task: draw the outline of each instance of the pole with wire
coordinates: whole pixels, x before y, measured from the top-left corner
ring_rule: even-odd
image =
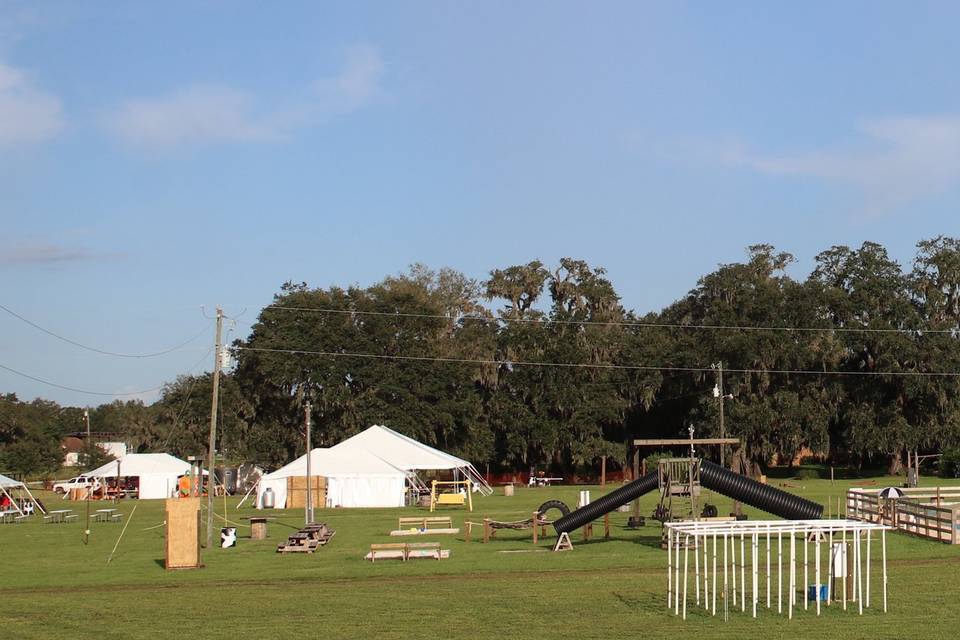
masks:
[[[207,517],[207,527],[206,548],[212,548],[213,540],[213,508],[214,486],[215,443],[219,397],[219,383],[221,368],[221,339],[223,320],[223,310],[217,306],[216,313],[216,326],[214,356],[214,365],[208,450]]]
[[[311,401],[305,402],[305,419],[306,457],[306,479],[307,489],[305,505],[305,524],[308,525],[314,522],[313,503],[313,493],[312,480],[311,457]]]
[[[87,485],[85,492],[85,503],[86,501],[85,516],[84,545],[89,543],[90,529],[90,505],[91,493],[93,489],[93,485]],[[89,414],[89,410],[85,407],[84,412],[84,418],[86,426],[86,444],[88,455],[92,451],[91,446],[92,445]],[[88,465],[90,460],[86,460]]]

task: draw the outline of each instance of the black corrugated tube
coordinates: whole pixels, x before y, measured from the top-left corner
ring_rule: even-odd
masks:
[[[732,472],[707,460],[702,460],[700,468],[700,481],[703,486],[731,498],[780,517],[793,520],[813,520],[822,518],[823,506],[819,504]]]
[[[629,483],[555,521],[553,525],[557,533],[569,532],[597,519],[607,513],[653,490],[658,488],[658,471],[653,471],[639,479]]]

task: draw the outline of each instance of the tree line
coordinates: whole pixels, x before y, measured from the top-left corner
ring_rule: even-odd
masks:
[[[451,269],[432,270],[420,265],[368,287],[318,288],[289,281],[260,312],[247,337],[230,344],[237,365],[221,379],[219,447],[228,459],[276,467],[303,453],[303,404],[312,402],[315,446],[329,446],[373,424],[383,424],[497,471],[549,468],[565,472],[593,467],[601,455],[623,464],[630,439],[685,436],[692,425],[698,436],[719,436],[719,402],[725,402],[726,435],[741,438],[747,456],[757,464],[791,460],[807,449],[840,463],[888,465],[896,473],[907,449],[940,450],[960,443],[960,239],[941,237],[918,242],[912,265],[903,268],[879,244],[868,242],[857,248],[836,245],[816,256],[814,270],[802,281],[786,273],[795,258],[768,245],[751,245],[743,262],[721,265],[677,301],[658,312],[639,314],[625,308],[604,269],[568,257],[549,267],[539,261],[492,270],[486,280],[475,280]],[[137,450],[166,450],[182,456],[205,451],[212,376],[182,376],[167,385],[157,403],[115,402],[90,409],[95,431],[117,432]],[[26,404],[9,395],[0,400],[0,468],[13,469],[10,460],[73,428],[77,410],[41,400]],[[718,363],[725,369],[723,398],[714,397]]]

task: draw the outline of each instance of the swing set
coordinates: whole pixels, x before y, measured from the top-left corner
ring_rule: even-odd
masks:
[[[430,512],[434,512],[437,506],[466,506],[468,511],[472,512],[472,486],[474,483],[469,479],[464,480],[444,481],[432,480],[431,487]],[[446,491],[438,490],[439,487],[448,487],[452,490]]]

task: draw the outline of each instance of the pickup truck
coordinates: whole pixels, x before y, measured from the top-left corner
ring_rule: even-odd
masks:
[[[99,479],[81,475],[62,482],[56,483],[53,486],[53,492],[67,495],[71,489],[82,488],[95,487],[99,486]]]

